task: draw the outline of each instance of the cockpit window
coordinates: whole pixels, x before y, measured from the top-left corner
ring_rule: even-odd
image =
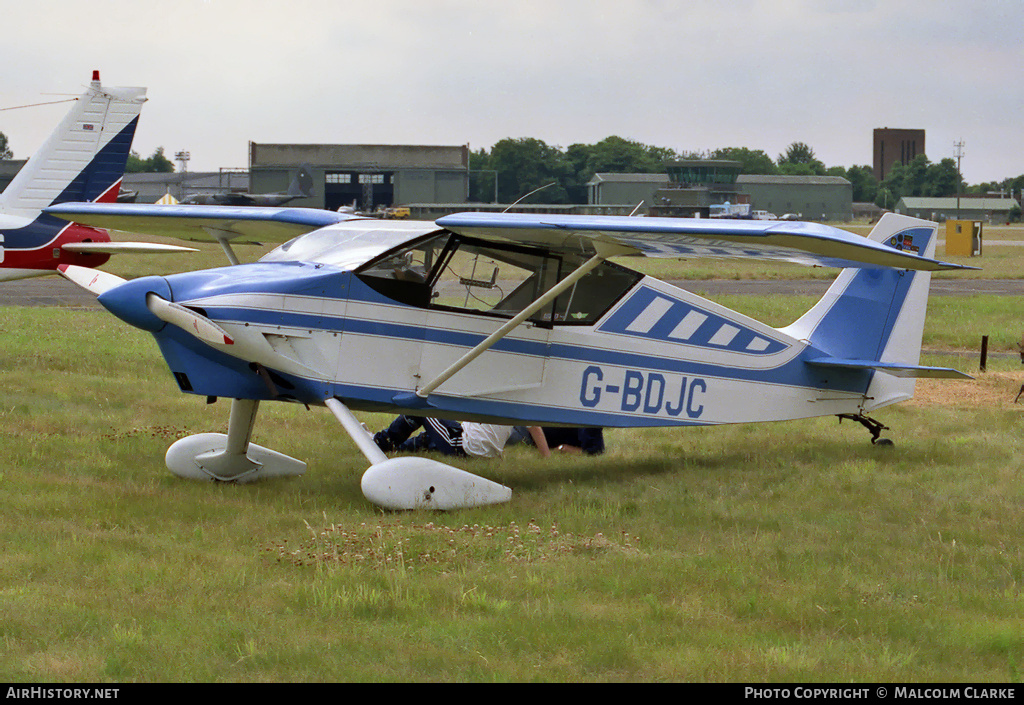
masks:
[[[427,239],[370,263],[356,272],[360,279],[383,295],[400,302],[424,308],[472,312],[508,318],[514,317],[588,259],[582,255],[550,252],[542,249],[496,243],[444,233]],[[592,323],[639,280],[641,275],[605,261],[542,310],[531,316],[531,320],[544,325]]]

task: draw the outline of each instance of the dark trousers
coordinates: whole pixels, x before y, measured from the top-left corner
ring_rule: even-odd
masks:
[[[466,456],[462,444],[462,427],[458,422],[440,419],[402,415],[396,418],[388,428],[375,434],[374,441],[383,452],[395,451],[408,452],[435,451],[448,455]],[[412,434],[423,427],[423,432],[413,438]]]

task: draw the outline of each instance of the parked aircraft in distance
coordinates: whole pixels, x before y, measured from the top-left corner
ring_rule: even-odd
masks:
[[[249,206],[266,206],[270,207],[283,205],[298,198],[307,198],[313,195],[313,179],[310,165],[302,165],[294,176],[287,192],[283,193],[258,194],[246,193],[204,193],[188,195],[181,200],[181,204],[208,205]]]

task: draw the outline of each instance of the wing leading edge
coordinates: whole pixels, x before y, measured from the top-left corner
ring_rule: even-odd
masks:
[[[612,243],[631,248],[636,256],[671,258],[699,257],[761,259],[799,263],[812,266],[845,267],[885,267],[929,271],[967,269],[971,267],[939,261],[896,249],[840,229],[820,224],[795,221],[745,221],[605,216],[541,215],[512,213],[460,213],[439,218],[437,224],[457,233],[487,239],[500,239],[586,254],[595,252],[595,242]]]
[[[273,236],[290,238],[349,219],[354,216],[323,210],[300,208],[133,204],[65,203],[43,209],[50,215],[94,227],[131,232],[178,237],[215,232],[231,238],[240,236],[260,238]]]

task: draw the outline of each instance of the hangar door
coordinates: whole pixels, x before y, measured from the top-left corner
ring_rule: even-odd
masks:
[[[348,170],[350,171],[328,171],[325,175],[324,195],[325,209],[336,210],[340,207],[355,205],[357,210],[370,211],[382,207],[391,207],[394,201],[394,172],[368,171]]]

